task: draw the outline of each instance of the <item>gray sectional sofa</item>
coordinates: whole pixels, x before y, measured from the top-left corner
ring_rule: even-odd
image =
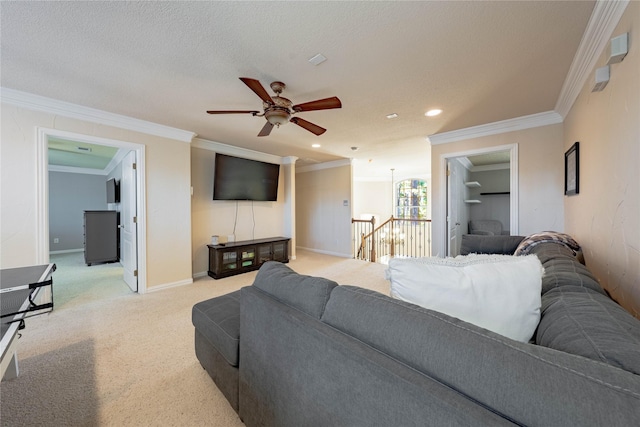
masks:
[[[253,284],[233,293],[196,304],[193,309],[196,356],[247,426],[424,426],[428,425],[627,426],[640,424],[640,322],[610,299],[571,249],[559,243],[542,243],[531,248],[546,269],[543,279],[542,317],[533,343],[518,342],[449,316],[394,299],[371,290],[342,285],[326,279],[299,275],[284,264],[270,262],[263,265]]]

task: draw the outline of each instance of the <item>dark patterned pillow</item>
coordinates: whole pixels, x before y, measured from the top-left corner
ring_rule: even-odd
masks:
[[[548,242],[560,244],[566,246],[574,251],[574,255],[581,250],[580,246],[572,237],[567,234],[551,231],[547,231],[538,233],[527,236],[518,246],[514,254],[515,255],[526,255],[530,253],[533,247],[539,244]]]

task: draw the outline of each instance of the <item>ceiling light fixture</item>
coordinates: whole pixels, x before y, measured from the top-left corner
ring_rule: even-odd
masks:
[[[313,146],[311,147],[316,148],[320,148],[321,146],[321,145],[316,143],[311,145]]]
[[[398,117],[398,114],[394,113],[390,114],[389,114],[385,117],[388,119],[393,119]]]
[[[436,116],[442,113],[442,110],[440,109],[434,109],[427,111],[425,114],[425,116],[431,117]]]
[[[273,106],[265,111],[265,117],[269,123],[278,127],[283,124],[285,124],[289,121],[290,115],[289,111],[282,107],[277,106]]]

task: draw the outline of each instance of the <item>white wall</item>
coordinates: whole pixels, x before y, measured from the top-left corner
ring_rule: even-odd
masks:
[[[481,171],[470,172],[469,180],[479,182],[482,187],[471,189],[469,198],[481,200],[481,204],[473,204],[470,208],[470,220],[478,220],[493,219],[501,222],[504,230],[510,230],[510,195],[497,194],[491,195],[481,195],[481,193],[489,193],[510,192],[510,169],[499,169],[501,170]]]
[[[352,257],[351,242],[352,166],[339,161],[297,169],[296,177],[296,231],[298,247],[328,254],[345,257]]]
[[[288,226],[291,216],[289,206],[291,202],[291,195],[286,191],[290,186],[287,173],[291,166],[280,166],[277,202],[237,201],[213,201],[213,184],[216,149],[230,155],[275,163],[282,163],[281,157],[235,149],[233,153],[229,152],[230,147],[219,144],[200,141],[191,150],[191,184],[193,188],[193,195],[191,199],[192,223],[192,255],[193,271],[195,276],[205,275],[208,269],[208,247],[212,235],[218,235],[224,238],[234,233],[236,241],[282,236],[292,237]]]
[[[445,173],[441,167],[442,157],[446,155],[453,155],[479,149],[518,144],[518,155],[519,159],[518,170],[519,196],[518,201],[519,223],[518,234],[525,235],[547,230],[564,231],[564,204],[563,200],[564,158],[562,143],[563,132],[562,123],[501,134],[475,138],[451,143],[432,146],[432,216],[433,238],[432,243],[433,253],[437,253],[443,247],[446,236],[446,223],[442,207],[446,200]]]
[[[353,183],[353,217],[356,219],[370,219],[370,215],[376,216],[376,224],[378,225],[390,218],[393,212],[392,185],[390,181],[361,181],[355,180]],[[364,213],[368,218],[361,218]]]
[[[39,158],[36,130],[38,127],[145,145],[146,163],[145,177],[146,185],[146,281],[147,289],[192,282],[191,263],[190,151],[190,144],[183,141],[119,127],[91,122],[63,115],[67,112],[36,111],[6,103],[3,97],[1,121],[1,208],[1,252],[0,256],[2,268],[30,265],[42,262],[42,249],[45,230],[40,230],[41,217],[47,214],[48,206],[39,206],[38,181],[46,180],[46,151],[43,159]],[[130,124],[134,119],[122,120]],[[93,110],[92,115],[100,115]]]
[[[75,250],[84,250],[84,210],[107,210],[106,193],[106,183],[107,177],[100,175],[95,175],[49,171],[49,247],[51,252]],[[59,240],[56,244],[55,239]]]
[[[578,195],[564,198],[565,228],[583,247],[587,265],[600,282],[621,305],[640,319],[640,95],[640,2],[631,1],[611,37],[629,32],[629,52],[622,62],[611,66],[609,84],[600,92],[590,92],[594,82],[593,69],[586,83],[565,120],[563,151],[568,150],[577,140],[580,144],[580,190]],[[595,65],[597,69],[607,63],[608,53],[606,48]]]

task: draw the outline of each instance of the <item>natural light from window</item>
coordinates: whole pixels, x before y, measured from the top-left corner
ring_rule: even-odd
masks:
[[[403,219],[427,219],[427,186],[426,181],[419,179],[407,179],[397,183],[396,188],[396,195],[395,206],[396,218]]]

